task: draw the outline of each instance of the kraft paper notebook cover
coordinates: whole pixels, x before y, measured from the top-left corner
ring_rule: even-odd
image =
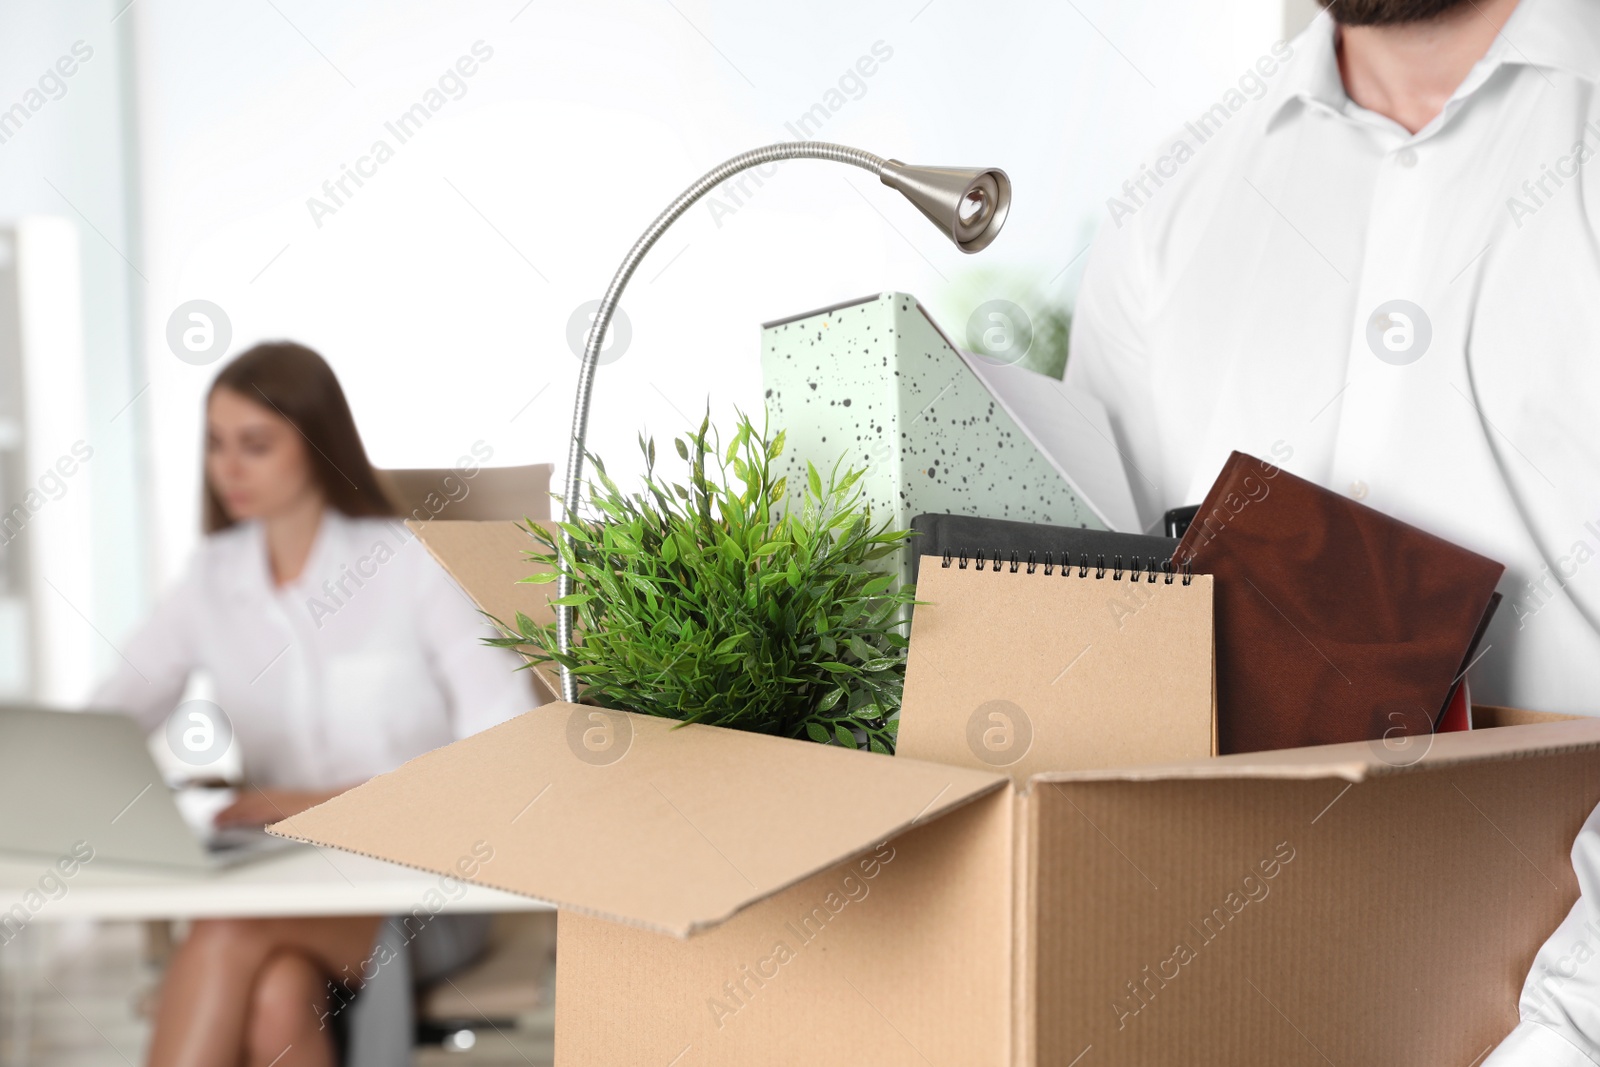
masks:
[[[1175,559],[1217,578],[1218,732],[1223,754],[1427,734],[1443,710],[1504,570],[1502,565],[1243,453],[1233,452],[1181,542]]]
[[[1102,567],[1086,556],[1074,556],[1072,566],[1009,556],[999,565],[924,555],[920,562],[897,754],[913,758],[1000,771],[1021,782],[1040,771],[1096,769],[1202,758],[1215,753],[1211,577],[1133,568],[1112,558]]]

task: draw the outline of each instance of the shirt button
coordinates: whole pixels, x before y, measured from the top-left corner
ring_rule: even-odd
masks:
[[[1359,479],[1351,482],[1348,491],[1350,496],[1357,500],[1362,500],[1366,498],[1368,494],[1368,485],[1363,481]]]
[[[1417,153],[1412,148],[1407,148],[1400,151],[1396,156],[1396,162],[1401,166],[1408,169],[1414,167],[1417,162]]]

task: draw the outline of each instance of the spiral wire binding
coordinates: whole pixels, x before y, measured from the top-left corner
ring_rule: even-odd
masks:
[[[1176,568],[1170,559],[1131,557],[1131,565],[1125,568],[1122,555],[1113,556],[1109,569],[1113,581],[1122,581],[1125,572],[1130,583],[1138,583],[1142,579],[1148,584],[1154,584],[1160,579],[1164,585],[1173,585],[1175,577],[1181,577],[1181,585],[1192,585],[1193,572],[1191,560],[1186,560]],[[992,573],[999,573],[1004,568],[1015,574],[1025,565],[1025,574],[1034,574],[1039,564],[1037,553],[1030,550],[1024,562],[1015,551],[1007,556],[999,550],[987,555],[981,550],[970,555],[965,549],[957,553],[948,549],[943,553],[942,568],[973,569],[982,572],[987,564]],[[1075,565],[1071,553],[1063,553],[1059,565],[1061,577],[1068,577],[1076,565],[1079,579],[1089,577],[1090,557],[1087,553],[1080,555]],[[1106,578],[1108,567],[1104,554],[1094,556],[1095,580]],[[1053,575],[1057,566],[1052,553],[1046,552],[1043,557],[1043,575]]]

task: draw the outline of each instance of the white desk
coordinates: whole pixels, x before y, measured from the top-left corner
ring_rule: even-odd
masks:
[[[58,899],[48,901],[32,916],[32,923],[74,919],[133,920],[232,917],[330,916],[371,914],[402,915],[420,907],[436,913],[509,912],[551,910],[551,905],[528,898],[461,882],[350,853],[298,846],[208,874],[91,861],[65,882],[68,891]],[[50,858],[0,853],[0,913],[11,907],[51,869]]]
[[[443,879],[438,876],[362,856],[307,846],[295,846],[210,873],[116,864],[96,859],[65,880],[67,892],[34,911],[28,925],[77,919],[126,920],[353,915],[406,915],[421,907],[431,914],[552,910],[549,904],[500,891]],[[52,869],[52,857],[0,853],[0,918]],[[0,1062],[20,1062],[32,1027],[32,991],[25,980],[14,990],[0,989],[0,994],[14,999],[10,1057],[0,1034]],[[27,940],[11,946],[27,949]]]

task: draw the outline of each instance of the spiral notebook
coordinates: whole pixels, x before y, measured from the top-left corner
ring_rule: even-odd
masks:
[[[897,752],[903,756],[1007,772],[1020,783],[1038,772],[1132,766],[1207,757],[1216,752],[1211,576],[1172,572],[1167,561],[1138,557],[1069,555],[1064,567],[1058,557],[993,552],[922,557],[920,565]]]
[[[970,557],[978,546],[992,553],[997,550],[1006,558],[1015,551],[1024,561],[1032,551],[1035,561],[1042,561],[1047,551],[1059,560],[1064,554],[1097,556],[1103,554],[1110,560],[1119,552],[1130,562],[1134,556],[1164,560],[1172,558],[1178,546],[1178,539],[1139,534],[954,514],[923,513],[910,520],[914,548],[921,556],[942,556],[947,552],[966,552]],[[914,560],[913,581],[917,569]]]

